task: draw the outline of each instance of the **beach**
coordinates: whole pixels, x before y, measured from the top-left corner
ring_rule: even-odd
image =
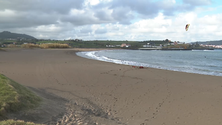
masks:
[[[31,119],[35,122],[49,124],[65,124],[72,123],[74,124],[123,125],[207,125],[211,124],[216,125],[222,124],[222,95],[222,77],[179,72],[150,68],[141,68],[116,64],[78,57],[75,53],[79,51],[89,51],[97,49],[16,49],[12,50],[0,51],[0,73],[25,86],[31,89],[38,95],[44,98],[43,106],[30,112],[33,116],[39,116]],[[17,118],[28,120],[25,114]],[[12,118],[17,115],[11,115]]]

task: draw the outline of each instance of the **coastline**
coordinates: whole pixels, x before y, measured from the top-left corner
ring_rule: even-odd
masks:
[[[222,76],[222,74],[220,71],[221,67],[222,68],[219,64],[221,63],[219,59],[220,59],[221,52],[213,51],[194,51],[187,51],[189,52],[180,51],[174,52],[176,51],[150,51],[130,50],[118,50],[114,51],[97,51],[78,52],[77,55],[81,57],[98,60],[117,64],[130,65],[134,67],[139,66],[154,68],[173,71],[184,72],[191,73],[208,75],[215,76]]]
[[[204,125],[213,124],[221,124],[222,122],[221,118],[222,112],[221,103],[222,105],[222,97],[218,96],[218,95],[222,94],[222,84],[221,86],[222,77],[202,75],[157,69],[149,68],[145,68],[141,69],[130,66],[116,64],[88,59],[80,57],[75,54],[78,51],[89,51],[87,50],[63,49],[54,50],[32,49],[19,50],[3,52],[0,52],[0,72],[19,83],[26,86],[40,90],[40,89],[69,101],[67,105],[67,112],[63,117],[64,122],[68,119],[76,119],[73,121],[71,120],[66,122],[76,122],[102,124],[108,124],[113,125],[117,124],[130,125],[140,124],[144,125],[149,124],[167,124],[174,125],[179,124],[183,125],[192,124],[200,124]],[[79,112],[73,112],[73,109]],[[80,116],[84,114],[87,117]],[[76,120],[77,117],[81,120]]]

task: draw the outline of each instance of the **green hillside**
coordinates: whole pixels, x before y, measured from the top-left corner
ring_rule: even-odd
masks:
[[[4,32],[0,32],[0,39],[37,39],[34,37],[29,35],[23,34],[13,33],[6,31],[2,31]]]

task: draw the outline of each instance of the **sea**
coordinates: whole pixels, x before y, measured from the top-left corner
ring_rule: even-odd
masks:
[[[127,65],[138,66],[149,67],[153,68],[169,70],[183,72],[200,74],[218,76],[222,76],[222,50],[188,50],[184,51],[184,50],[179,51],[179,50],[174,51],[164,50],[102,50],[100,51],[99,51],[78,52],[77,55],[86,58],[103,61],[113,63]]]

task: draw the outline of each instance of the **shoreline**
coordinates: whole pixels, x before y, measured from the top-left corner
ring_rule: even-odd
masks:
[[[219,73],[217,74],[214,72],[213,71],[209,72],[202,72],[198,71],[201,69],[192,71],[187,71],[183,69],[173,68],[175,69],[171,68],[167,68],[164,66],[160,67],[162,66],[156,67],[158,66],[146,66],[146,63],[134,62],[136,64],[130,64],[131,61],[123,60],[123,62],[116,61],[116,59],[109,58],[109,60],[105,59],[95,55],[91,54],[90,55],[92,56],[89,56],[85,54],[76,54],[76,55],[81,57],[84,58],[100,61],[107,62],[115,64],[125,65],[127,66],[131,66],[136,68],[140,67],[149,68],[160,69],[170,71],[180,72],[185,73],[189,73],[202,75],[213,76],[217,76],[222,77],[222,74]],[[87,50],[83,51],[79,51],[75,53],[84,52],[96,51],[107,50],[105,49],[101,49],[96,50],[91,50],[87,51]],[[118,58],[117,60],[119,60]],[[98,58],[95,58],[96,57]]]
[[[222,95],[222,84],[221,86],[222,77],[216,76],[210,76],[172,71],[150,68],[135,68],[128,66],[84,58],[76,55],[77,50],[66,50],[68,49],[52,50],[34,49],[32,50],[27,49],[3,52],[0,52],[0,73],[25,86],[50,93],[62,99],[68,100],[66,113],[63,117],[57,118],[60,122],[73,123],[103,124],[112,125],[118,124],[127,125],[165,124],[176,125],[199,124],[203,125],[214,124],[222,124],[221,118],[222,112],[221,103],[222,105],[222,97],[217,95]],[[48,100],[54,100],[49,95]],[[52,111],[52,116],[56,115],[56,113]]]

